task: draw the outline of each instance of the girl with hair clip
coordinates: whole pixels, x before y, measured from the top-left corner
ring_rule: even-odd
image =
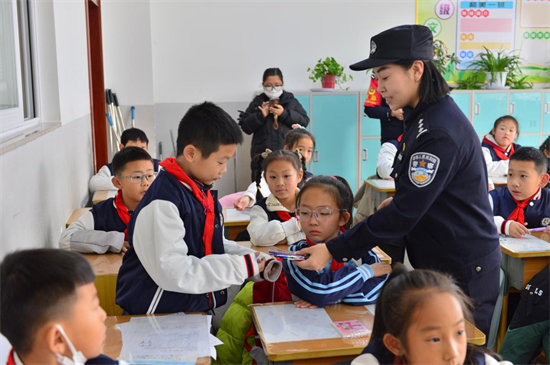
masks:
[[[485,135],[482,142],[482,147],[483,155],[487,165],[487,170],[489,177],[494,177],[507,176],[509,160],[510,156],[521,147],[519,144],[513,143],[519,135],[519,123],[513,116],[505,115],[497,119],[491,132]]]
[[[300,125],[294,124],[292,130],[287,133],[283,149],[293,151],[299,150],[301,155],[305,158],[306,165],[308,165],[312,157],[313,152],[315,148],[315,139],[312,134]],[[234,202],[234,206],[237,210],[242,211],[248,207],[252,207],[256,202],[256,196],[257,190],[260,189],[261,193],[265,196],[269,195],[269,188],[264,177],[262,175],[260,182],[260,186],[258,188],[256,182],[252,182],[242,196]],[[304,175],[299,185],[300,186],[313,176],[312,172],[307,171]],[[257,172],[252,172],[255,177]]]
[[[250,222],[247,228],[250,235],[250,240],[253,245],[260,246],[272,246],[278,244],[290,244],[305,238],[303,233],[294,215],[296,207],[296,197],[299,191],[298,185],[306,172],[306,161],[299,151],[293,152],[286,150],[280,150],[273,152],[267,150],[254,159],[257,166],[255,180],[259,187],[263,172],[271,193],[267,198],[263,197],[261,191],[257,191],[257,203],[252,209],[250,215]]]
[[[295,296],[301,298],[294,304],[300,308],[315,308],[342,302],[353,305],[365,305],[374,303],[391,270],[390,265],[382,263],[375,253],[369,250],[360,258],[344,263],[340,263],[333,260],[323,270],[317,271],[299,269],[292,260],[283,260],[283,266],[290,291]],[[289,251],[297,251],[320,243],[324,243],[350,228],[353,205],[353,194],[346,180],[341,177],[317,176],[309,180],[298,194],[296,216],[306,238],[291,246]]]
[[[363,354],[353,360],[351,365],[406,364],[410,365],[423,364],[463,364],[512,365],[507,361],[498,361],[493,356],[498,356],[484,348],[467,343],[466,320],[473,324],[472,303],[450,276],[430,270],[420,270],[408,271],[404,265],[396,263],[392,273],[383,288],[376,302],[376,312],[372,335],[368,346],[364,349]]]

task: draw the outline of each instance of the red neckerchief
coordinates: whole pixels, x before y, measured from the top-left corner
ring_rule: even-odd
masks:
[[[525,223],[524,210],[524,209],[533,198],[538,195],[540,191],[540,187],[535,194],[529,198],[522,201],[518,201],[512,196],[517,205],[516,209],[511,213],[507,220],[516,221],[519,223],[523,224]]]
[[[382,98],[381,94],[377,91],[378,85],[378,80],[374,77],[371,76],[371,81],[370,86],[368,90],[364,104],[365,107],[372,107],[381,106],[382,104]]]
[[[204,252],[205,256],[212,254],[212,243],[214,231],[215,214],[214,211],[214,201],[210,190],[207,190],[205,194],[190,177],[183,171],[174,158],[167,158],[159,164],[169,173],[175,177],[181,182],[184,183],[190,187],[195,197],[204,207],[204,212],[206,216],[206,220],[202,240],[203,238]]]
[[[285,222],[291,219],[292,217],[288,211],[276,211],[277,216],[284,222]]]
[[[331,263],[330,270],[332,271],[336,271],[345,266],[345,263],[342,263],[338,262],[334,259],[333,258]],[[306,240],[307,244],[311,247],[316,245],[316,243],[312,241],[306,236]],[[342,227],[340,227],[340,232],[342,232],[342,233],[346,231],[346,229]]]
[[[401,134],[397,139],[398,143],[399,141],[400,143],[403,136],[403,134]]]
[[[123,223],[125,224],[126,228],[124,231],[125,237],[125,241],[128,241],[128,237],[127,233],[129,220],[130,220],[131,216],[128,210],[123,201],[122,196],[122,189],[121,191],[120,189],[115,198],[115,204],[117,211],[118,214]]]
[[[14,357],[14,352],[13,348],[10,352],[9,356],[8,357],[6,365],[16,365]]]
[[[514,147],[513,142],[510,146],[510,150],[508,154],[506,154],[507,150],[503,148],[498,145],[485,137],[484,138],[481,144],[487,144],[491,146],[494,150],[497,156],[502,160],[508,160],[510,156],[514,153]]]

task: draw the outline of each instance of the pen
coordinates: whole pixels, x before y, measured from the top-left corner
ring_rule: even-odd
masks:
[[[530,232],[536,232],[543,231],[547,229],[546,227],[541,227],[539,228],[529,229]]]

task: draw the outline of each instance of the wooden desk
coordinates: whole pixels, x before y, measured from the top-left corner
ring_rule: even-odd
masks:
[[[507,177],[505,176],[501,176],[503,177],[489,177],[493,182],[493,183],[495,186],[495,188],[499,187],[503,187],[507,186]]]
[[[345,339],[340,337],[323,339],[290,342],[270,343],[266,343],[264,334],[253,311],[252,318],[260,335],[263,347],[269,360],[274,361],[304,360],[304,362],[294,362],[292,363],[309,364],[331,363],[323,359],[313,362],[307,359],[329,358],[346,356],[350,356],[354,357],[360,354],[366,346],[370,339],[370,335],[358,338]],[[344,304],[335,304],[324,308],[332,321],[353,320],[358,320],[366,327],[372,330],[374,320],[374,316],[368,309],[363,306],[352,306]],[[485,335],[478,329],[470,323],[466,321],[466,330],[468,342],[481,345],[485,344]],[[280,303],[260,304],[254,304],[249,307],[256,307],[266,305],[273,305],[292,304],[292,302],[278,302]],[[336,359],[332,359],[333,364]]]
[[[80,208],[75,210],[72,214],[68,221],[66,223],[66,227],[69,227],[72,223],[77,221],[80,217],[92,209],[88,207],[86,208]]]
[[[94,205],[107,199],[115,197],[118,192],[117,190],[97,190],[93,195],[92,202]]]
[[[137,316],[111,316],[107,317],[105,323],[107,327],[106,339],[105,339],[103,352],[105,355],[115,359],[119,356],[122,348],[122,335],[120,331],[115,325],[122,323],[129,322],[132,317],[143,317],[143,315],[139,315]],[[196,364],[199,365],[208,365],[212,363],[210,357],[204,357],[197,359]],[[126,358],[121,360],[127,360]]]
[[[101,307],[105,310],[108,316],[122,315],[122,308],[115,304],[116,294],[116,285],[118,273],[122,262],[123,254],[119,253],[107,253],[105,254],[83,254],[83,255],[92,267],[96,276],[95,284],[97,289]]]
[[[253,249],[257,251],[262,252],[268,254],[268,249],[287,250],[291,246],[287,245],[263,246],[258,246],[252,245],[250,241],[240,241],[236,243],[241,246]],[[391,257],[378,247],[374,247],[373,251],[379,258],[383,263],[389,264],[393,263]]]
[[[248,224],[250,223],[250,219],[238,220],[232,220],[228,218],[227,209],[235,209],[231,208],[223,207],[224,225],[224,229],[226,236],[229,240],[234,240],[240,232],[247,228]]]

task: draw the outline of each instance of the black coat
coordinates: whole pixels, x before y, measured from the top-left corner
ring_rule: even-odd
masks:
[[[309,120],[306,112],[297,99],[289,92],[283,91],[279,101],[280,105],[284,108],[284,113],[278,118],[279,130],[273,129],[274,115],[270,113],[265,119],[258,108],[264,102],[269,101],[269,98],[263,93],[255,97],[245,112],[241,112],[239,119],[239,123],[243,131],[247,134],[253,134],[251,150],[251,157],[263,152],[268,148],[273,151],[282,149],[284,144],[284,138],[287,132],[290,131],[293,124],[298,124],[304,127],[308,126]]]

